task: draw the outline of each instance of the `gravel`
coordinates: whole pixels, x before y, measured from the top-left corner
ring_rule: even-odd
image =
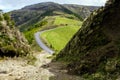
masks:
[[[50,63],[51,61],[51,60],[46,58],[51,55],[49,55],[49,54],[44,51],[41,51],[43,52],[37,54],[36,56],[37,60],[35,63],[35,65],[31,65],[27,64],[27,61],[23,59],[19,58],[13,58],[15,59],[8,58],[4,60],[1,60],[0,63],[0,80],[49,80],[50,77],[54,75],[48,70],[41,67],[43,65]]]

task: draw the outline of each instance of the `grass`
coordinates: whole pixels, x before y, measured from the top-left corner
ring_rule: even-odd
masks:
[[[45,33],[43,38],[46,43],[48,43],[48,45],[53,47],[54,49],[58,51],[61,50],[70,39],[74,34],[80,27],[79,27],[81,24],[81,22],[77,20],[73,19],[65,18],[67,17],[57,16],[46,16],[43,20],[37,23],[32,27],[26,31],[24,31],[24,34],[27,39],[29,43],[30,45],[31,43],[32,48],[36,48],[33,50],[37,50],[40,51],[40,49],[36,42],[35,41],[34,37],[34,33],[39,32],[37,31],[49,29],[57,27],[55,30],[47,31],[51,33],[49,34],[50,33]],[[47,34],[51,36],[51,38],[47,36]],[[60,44],[60,45],[58,44],[59,42]],[[61,33],[64,32],[63,34]],[[64,35],[65,34],[67,35]],[[62,40],[64,41],[61,41]]]
[[[53,25],[57,25],[59,27],[56,28],[42,33],[40,37],[42,38],[42,39],[48,46],[57,51],[59,51],[65,47],[65,46],[75,33],[79,30],[82,23],[81,21],[77,20],[64,17],[58,16],[54,16],[54,20]]]
[[[55,18],[54,25],[72,25],[77,26],[81,25],[80,21],[76,20],[63,17],[57,16]]]
[[[24,34],[30,45],[32,46],[33,50],[41,51],[40,47],[39,47],[35,41],[34,34],[35,33],[41,29],[39,26],[38,28],[34,28],[29,31],[24,32]]]
[[[62,26],[64,27],[59,27],[49,31],[44,32],[41,34],[41,38],[48,43],[46,44],[48,45],[54,49],[54,50],[59,51],[63,48],[65,47],[65,46],[72,37],[78,30],[79,28],[80,30],[80,26]]]

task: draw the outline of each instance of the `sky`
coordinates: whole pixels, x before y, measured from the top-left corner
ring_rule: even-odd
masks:
[[[19,9],[25,6],[38,3],[45,2],[54,2],[62,4],[73,4],[86,5],[99,6],[104,6],[104,5],[106,1],[107,0],[0,0],[0,9],[1,9],[5,12],[7,12],[13,10]]]

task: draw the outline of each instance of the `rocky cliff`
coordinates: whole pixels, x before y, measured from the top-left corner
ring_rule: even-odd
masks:
[[[4,13],[6,14],[0,13],[0,57],[4,57],[5,56],[9,57],[20,56],[26,56],[26,55],[31,53],[30,50],[30,46],[28,45],[26,40],[23,36],[19,31],[20,30],[17,30],[14,26],[14,22],[12,21],[11,20],[8,14]]]
[[[118,77],[120,73],[120,34],[120,9],[119,11],[120,5],[120,0],[109,0],[106,4],[106,6],[101,8],[98,10],[92,13],[84,22],[81,28],[74,36],[69,42],[63,50],[57,55],[56,59],[59,60],[65,61],[69,63],[68,66],[68,68],[69,72],[74,73],[85,75],[92,76],[91,79],[92,80],[106,80],[110,79],[112,80],[116,80]]]

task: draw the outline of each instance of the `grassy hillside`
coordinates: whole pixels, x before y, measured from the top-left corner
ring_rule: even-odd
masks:
[[[39,26],[38,28],[34,28],[28,31],[24,32],[24,34],[30,45],[32,46],[33,50],[40,51],[41,51],[41,49],[37,44],[34,38],[34,33],[35,33],[40,30]]]
[[[67,43],[78,30],[80,27],[81,26],[61,26],[63,27],[56,28],[52,30],[44,32],[41,34],[41,38],[45,41],[46,41],[47,45],[57,51],[59,51],[63,48],[64,48]]]
[[[58,28],[56,28],[46,31],[41,34],[41,39],[42,37],[43,41],[46,41],[44,42],[48,44],[47,45],[57,51],[60,51],[63,47],[64,49],[64,47],[67,43],[78,30],[78,28],[79,30],[82,23],[81,21],[70,19],[64,17],[56,16],[55,15],[55,20],[53,24],[58,26]]]
[[[69,42],[64,49],[62,49],[55,59],[60,60],[61,60],[64,62],[68,62],[67,68],[69,73],[73,73],[75,74],[82,75],[86,78],[89,78],[86,80],[120,80],[120,14],[119,7],[120,9],[120,0],[109,0],[105,7],[103,7],[96,11],[91,14],[84,22],[80,30],[74,36]]]
[[[66,18],[67,17],[57,16],[46,16],[43,20],[35,24],[26,31],[24,31],[25,36],[27,39],[30,45],[31,44],[35,49],[39,49],[38,44],[37,46],[34,38],[34,33],[35,33],[41,30],[45,30],[58,27],[66,26],[70,25],[68,26],[80,26],[81,24],[79,20]]]
[[[50,2],[46,2],[42,3],[36,4],[28,6],[27,6],[21,9],[10,12],[11,14],[12,19],[14,20],[17,26],[19,26],[20,30],[22,31],[26,31],[35,24],[42,20],[43,19],[47,16],[50,16],[61,15],[65,17],[74,18],[78,18],[76,19],[82,20],[89,16],[91,12],[86,6],[75,5],[67,4],[69,5],[64,5],[56,3]],[[71,17],[67,15],[72,15],[72,17]],[[94,7],[93,10],[95,9]]]
[[[57,16],[56,15],[54,23],[52,24],[57,25],[67,25],[65,26],[70,25],[77,25],[77,26],[81,24],[80,21],[76,20],[63,17]]]
[[[28,6],[27,6],[21,9],[10,12],[11,16],[11,18],[15,21],[15,25],[18,26],[19,29],[24,33],[26,38],[27,38],[29,42],[35,49],[38,48],[38,47],[35,42],[34,37],[34,33],[40,30],[44,30],[58,27],[64,26],[68,26],[68,24],[71,25],[75,26],[79,26],[80,24],[79,25],[79,20],[82,21],[89,15],[91,11],[87,8],[85,6],[73,5],[64,5],[51,2],[46,2],[42,3],[36,4]]]
[[[45,18],[32,26],[26,31],[24,31],[25,36],[28,40],[29,44],[32,44],[34,40],[34,33],[35,33],[41,30],[46,29],[52,28],[53,26],[54,17],[48,16],[50,17],[46,16]]]

